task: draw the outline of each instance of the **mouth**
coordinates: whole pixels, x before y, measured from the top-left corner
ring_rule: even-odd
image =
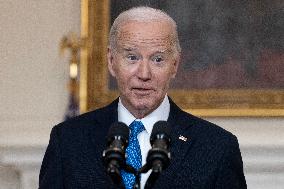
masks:
[[[146,96],[150,94],[154,91],[152,88],[148,88],[138,87],[134,87],[133,89],[132,87],[132,92],[133,90],[134,94],[142,96]]]

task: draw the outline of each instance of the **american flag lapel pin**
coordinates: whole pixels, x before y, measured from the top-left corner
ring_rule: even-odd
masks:
[[[180,134],[179,139],[185,142],[187,141],[187,137],[185,137],[181,135]]]

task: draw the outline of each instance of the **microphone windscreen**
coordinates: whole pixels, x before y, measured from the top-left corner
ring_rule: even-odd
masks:
[[[154,139],[156,136],[162,134],[169,138],[170,138],[170,126],[168,122],[166,121],[159,121],[155,123],[153,127],[152,134],[151,132],[150,140]]]
[[[129,136],[129,129],[127,125],[121,122],[116,122],[112,124],[108,132],[108,137],[109,139],[114,137],[116,136],[120,136],[125,139],[128,140]]]

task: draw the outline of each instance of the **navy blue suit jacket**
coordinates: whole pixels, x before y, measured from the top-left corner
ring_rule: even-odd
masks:
[[[243,165],[238,143],[237,139],[234,135],[211,123],[191,115],[183,111],[170,100],[170,112],[168,120],[171,126],[172,138],[170,149],[172,156],[171,162],[168,168],[161,173],[153,188],[167,189],[178,188],[201,189],[246,189],[246,183],[243,171]],[[107,174],[101,158],[103,151],[106,147],[106,138],[109,128],[112,123],[117,121],[117,107],[118,99],[106,107],[84,114],[73,119],[62,123],[56,126],[52,129],[49,143],[42,164],[39,179],[39,189],[95,189],[117,188]],[[187,141],[180,140],[179,136],[187,137]]]

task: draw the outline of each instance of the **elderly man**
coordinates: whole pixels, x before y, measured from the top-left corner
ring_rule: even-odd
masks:
[[[111,124],[115,122],[123,122],[130,127],[130,135],[129,144],[126,150],[127,157],[126,162],[137,169],[146,163],[147,154],[151,147],[149,139],[154,123],[160,120],[168,121],[171,128],[171,144],[169,148],[172,155],[169,166],[160,175],[152,188],[161,188],[232,189],[242,189],[246,188],[241,155],[236,137],[218,126],[184,112],[167,96],[170,81],[175,77],[179,63],[181,49],[179,43],[175,21],[165,13],[159,10],[147,7],[137,7],[126,11],[120,14],[113,23],[110,33],[110,41],[108,51],[108,67],[111,74],[116,79],[120,96],[108,106],[82,115],[56,126],[52,130],[50,140],[42,165],[39,180],[39,188],[43,189],[48,188],[56,189],[67,188],[117,188],[107,173],[101,157],[106,145],[105,139]],[[121,169],[121,175],[125,188],[133,188],[134,182],[134,176]],[[141,175],[141,185],[143,189],[151,171]],[[138,133],[132,140],[131,136],[132,132]],[[131,157],[139,167],[131,164]],[[136,142],[137,144],[136,151],[131,151]],[[137,132],[134,127],[140,127]]]

